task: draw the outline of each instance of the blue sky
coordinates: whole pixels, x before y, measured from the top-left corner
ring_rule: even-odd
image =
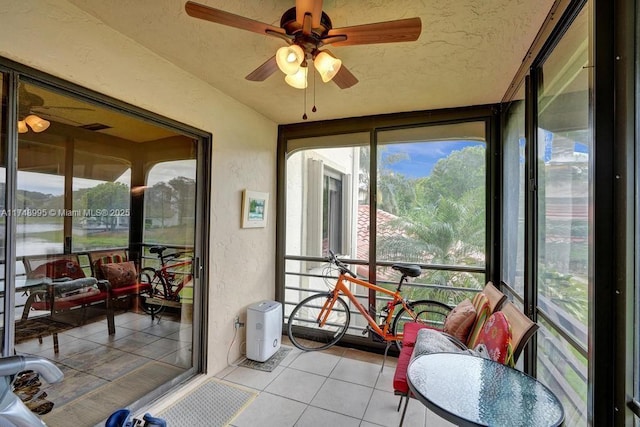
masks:
[[[401,161],[390,166],[390,170],[410,178],[428,177],[437,161],[448,156],[451,152],[461,150],[467,147],[480,145],[485,146],[485,142],[473,141],[441,141],[439,142],[430,142],[416,143],[416,142],[385,145],[381,155],[383,159],[388,155],[400,153],[406,153],[410,158]]]

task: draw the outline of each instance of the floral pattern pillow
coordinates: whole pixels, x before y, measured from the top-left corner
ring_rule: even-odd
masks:
[[[511,356],[511,329],[508,320],[502,312],[496,312],[489,317],[485,323],[478,337],[475,349],[480,346],[484,346],[492,360],[504,364],[510,364]]]
[[[126,261],[128,262],[102,264],[100,267],[104,278],[109,281],[112,288],[117,288],[136,284],[137,280],[137,274],[134,262],[132,261]]]

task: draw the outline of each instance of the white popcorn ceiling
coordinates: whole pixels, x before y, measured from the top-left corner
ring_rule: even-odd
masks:
[[[325,83],[316,75],[315,103],[319,111],[311,113],[314,97],[312,78],[306,93],[308,121],[495,103],[501,100],[552,5],[553,0],[324,0],[323,8],[336,28],[419,16],[422,21],[422,33],[417,41],[374,45],[329,47],[359,80],[358,84],[342,91],[333,82]],[[279,124],[301,122],[304,105],[304,91],[289,87],[279,71],[263,82],[246,81],[244,77],[269,58],[284,44],[282,40],[189,17],[184,10],[184,0],[68,0],[73,4],[153,52]],[[283,13],[295,4],[293,0],[198,0],[202,4],[277,26]]]

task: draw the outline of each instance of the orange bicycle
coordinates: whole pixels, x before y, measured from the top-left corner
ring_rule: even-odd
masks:
[[[151,267],[146,267],[141,270],[139,276],[140,283],[147,283],[151,286],[146,286],[140,292],[141,307],[145,312],[154,316],[162,312],[167,306],[177,308],[181,308],[180,297],[180,293],[186,284],[192,280],[192,267],[193,261],[191,257],[183,258],[184,254],[179,252],[164,254],[166,246],[152,246],[149,250],[149,252],[158,256],[161,267],[156,269]]]
[[[408,277],[418,277],[421,273],[420,266],[408,264],[395,264],[391,267],[402,274],[395,291],[389,290],[358,278],[333,252],[329,251],[328,262],[338,268],[340,273],[334,288],[329,292],[312,295],[298,303],[289,316],[288,325],[288,336],[294,345],[303,350],[321,350],[333,346],[344,336],[350,326],[351,310],[341,295],[345,296],[368,322],[362,334],[373,333],[376,339],[387,343],[386,353],[393,342],[400,350],[405,322],[420,322],[435,328],[441,329],[447,314],[451,311],[451,307],[443,303],[429,300],[406,301],[401,294],[401,287]],[[375,319],[356,298],[347,285],[349,282],[392,297],[379,313],[381,324],[377,323]]]

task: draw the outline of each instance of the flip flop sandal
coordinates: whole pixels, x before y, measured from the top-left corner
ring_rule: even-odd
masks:
[[[45,399],[47,393],[43,393],[36,398],[29,401],[25,403],[28,408],[33,412],[39,415],[43,415],[51,411],[54,407],[54,403]]]
[[[16,389],[28,386],[35,385],[40,386],[41,384],[39,378],[39,374],[32,371],[25,371],[16,375],[14,379],[13,384],[14,389]]]

